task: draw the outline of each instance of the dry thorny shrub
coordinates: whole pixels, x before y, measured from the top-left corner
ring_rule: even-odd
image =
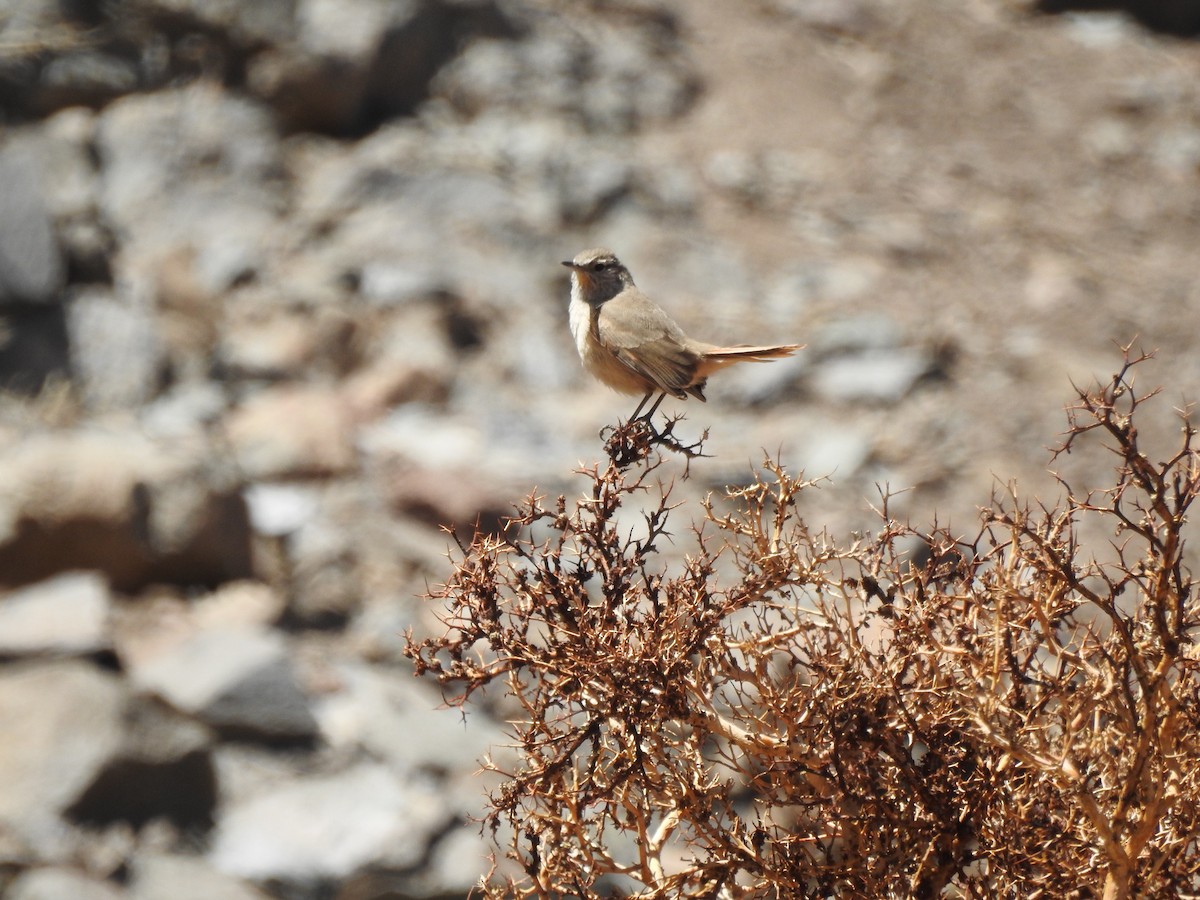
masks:
[[[1098,434],[1115,457],[1115,483],[1105,490],[1067,494],[1053,509],[1007,497],[992,504],[974,538],[917,532],[884,516],[879,534],[838,544],[797,515],[797,500],[810,485],[769,460],[753,484],[730,492],[729,514],[709,506],[681,570],[669,572],[659,553],[673,509],[661,472],[672,438],[635,423],[618,427],[608,442],[609,461],[586,471],[591,491],[576,502],[527,498],[507,536],[477,536],[433,598],[447,605],[444,636],[408,642],[418,673],[437,679],[460,706],[496,681],[520,704],[515,728],[518,765],[491,800],[488,820],[526,876],[484,887],[488,897],[1188,897],[1200,892],[1200,704],[1192,575],[1182,560],[1185,517],[1200,488],[1200,461],[1186,417],[1175,455],[1156,463],[1141,450],[1134,421],[1147,397],[1135,393],[1130,354],[1110,384],[1080,394],[1061,453]],[[1095,555],[1078,543],[1079,526],[1092,517],[1106,526],[1112,540]],[[618,508],[640,504],[645,524],[633,533],[617,525]],[[901,551],[916,537],[930,550],[920,564]]]

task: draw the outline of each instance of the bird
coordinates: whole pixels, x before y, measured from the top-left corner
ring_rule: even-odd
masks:
[[[649,420],[667,395],[680,399],[692,396],[705,402],[704,385],[712,373],[739,362],[765,362],[792,355],[801,344],[723,346],[690,339],[669,315],[636,286],[628,268],[608,248],[596,248],[583,251],[561,264],[571,269],[570,325],[584,369],[602,383],[624,394],[644,394],[630,421],[637,420],[643,408],[656,393],[660,396],[642,418]]]

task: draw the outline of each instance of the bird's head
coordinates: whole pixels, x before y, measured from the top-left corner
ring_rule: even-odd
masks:
[[[561,263],[572,270],[572,275],[585,301],[594,304],[606,301],[634,283],[628,269],[623,265],[612,251],[605,248],[596,248],[581,252],[571,260]]]

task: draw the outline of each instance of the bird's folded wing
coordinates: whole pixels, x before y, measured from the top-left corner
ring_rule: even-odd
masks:
[[[682,331],[665,313],[646,298],[635,295],[631,297],[617,297],[602,306],[597,321],[597,335],[602,345],[609,349],[620,362],[661,389],[679,396],[692,384],[699,359],[698,354],[688,347],[688,340]]]
[[[675,343],[664,340],[645,342],[637,347],[615,349],[616,359],[642,377],[647,379],[660,389],[681,398],[685,396],[685,391],[692,383],[697,361],[695,356]]]

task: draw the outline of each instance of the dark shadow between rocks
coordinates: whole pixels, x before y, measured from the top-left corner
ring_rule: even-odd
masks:
[[[116,760],[104,769],[92,784],[66,812],[66,816],[77,824],[100,827],[124,821],[136,830],[154,819],[166,819],[182,831],[207,831],[212,827],[217,798],[217,781],[210,754],[206,750],[197,749],[176,759],[163,761],[128,758]]]
[[[1149,29],[1173,36],[1194,39],[1200,36],[1200,2],[1196,0],[1039,0],[1035,7],[1038,12],[1046,14],[1059,14],[1069,12],[1104,11],[1123,11]]]

